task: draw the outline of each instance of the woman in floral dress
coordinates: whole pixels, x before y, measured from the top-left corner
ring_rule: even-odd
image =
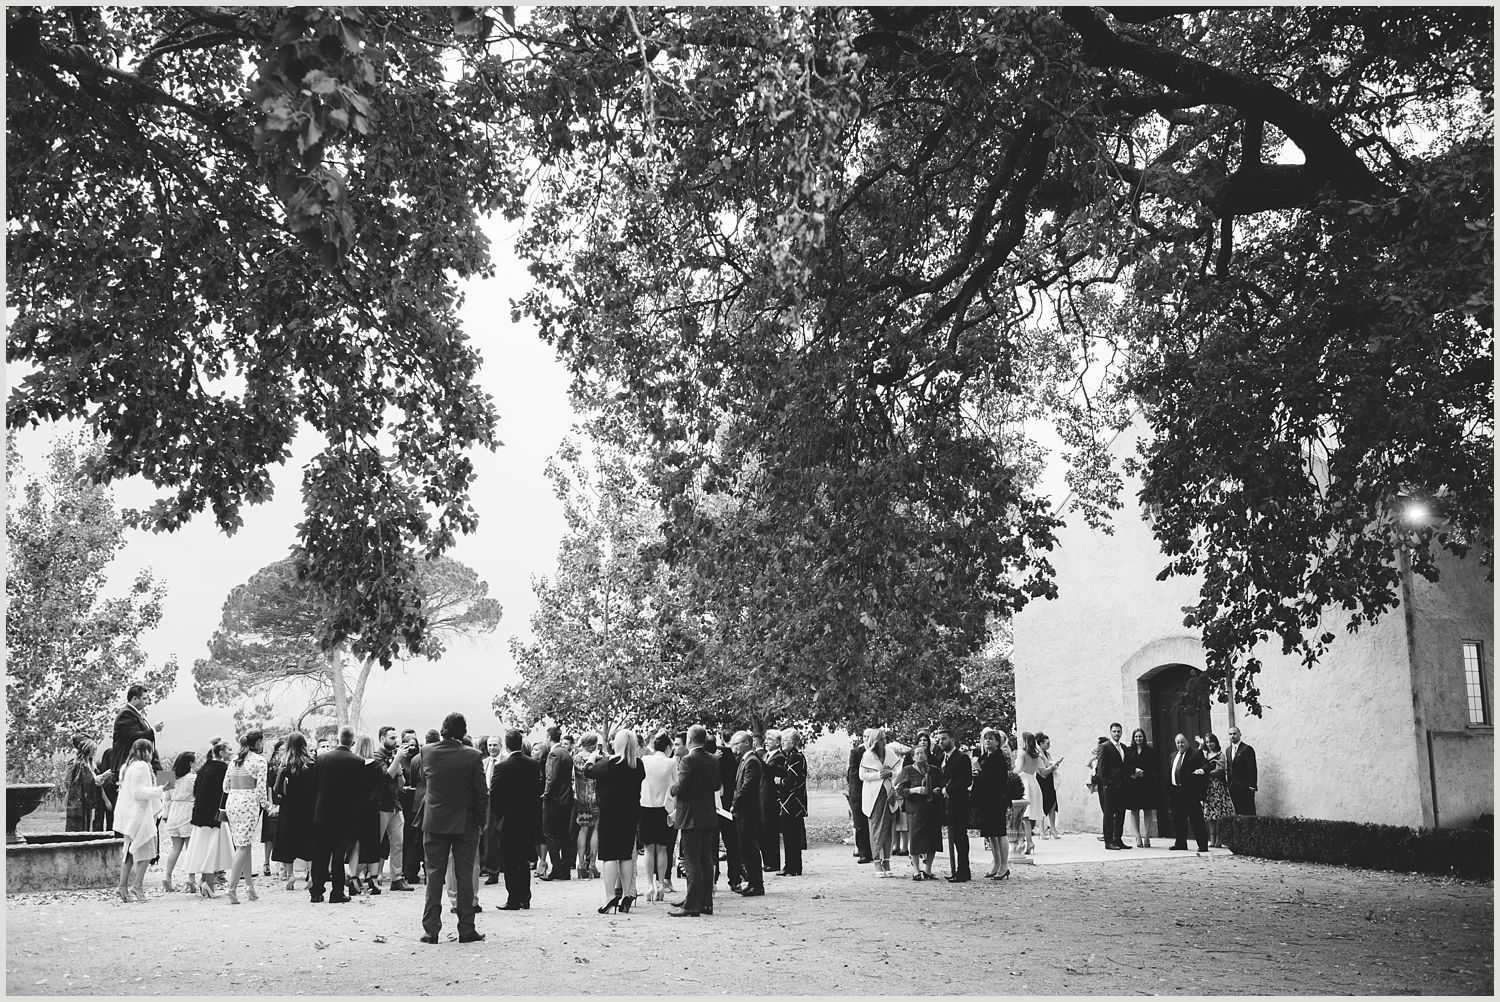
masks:
[[[252,729],[241,736],[239,750],[225,777],[225,811],[227,815],[230,840],[233,847],[233,859],[228,880],[228,896],[232,904],[240,903],[236,893],[240,876],[244,876],[249,900],[258,900],[254,882],[255,873],[251,853],[260,836],[261,811],[270,803],[266,790],[267,762],[262,754],[263,734],[259,729]]]
[[[1223,848],[1219,832],[1219,821],[1234,814],[1234,807],[1226,782],[1226,766],[1218,738],[1210,732],[1205,739],[1203,753],[1209,767],[1207,791],[1204,802],[1204,815],[1207,823],[1210,848]]]

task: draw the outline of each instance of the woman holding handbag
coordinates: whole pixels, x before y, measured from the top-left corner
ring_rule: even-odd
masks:
[[[926,730],[918,733],[915,745],[907,755],[896,784],[897,790],[903,800],[908,822],[910,858],[914,881],[930,881],[936,879],[932,872],[933,859],[942,846],[942,810],[939,792],[941,781],[930,761],[930,738]]]
[[[191,818],[192,827],[187,849],[183,858],[183,868],[191,875],[198,874],[198,892],[202,897],[213,898],[217,874],[228,869],[233,859],[233,853],[222,807],[224,792],[223,785],[227,770],[228,746],[215,736],[205,754],[205,762],[198,772],[194,785],[194,800]]]

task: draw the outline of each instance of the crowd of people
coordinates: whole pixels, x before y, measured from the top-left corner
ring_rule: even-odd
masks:
[[[424,735],[383,725],[373,737],[346,726],[314,746],[297,730],[277,739],[267,754],[263,731],[248,729],[233,747],[215,737],[201,756],[185,750],[162,770],[141,686],[132,686],[117,717],[111,748],[96,762],[97,742],[77,736],[65,803],[70,830],[110,827],[125,838],[118,892],[122,901],[143,901],[146,867],[164,855],[163,890],[174,892],[179,871],[188,893],[238,903],[258,900],[254,847],[263,847],[259,875],[305,886],[314,904],[426,887],[422,941],[437,943],[445,889],[463,942],[484,938],[474,927],[478,884],[506,883],[505,911],[531,908],[532,881],[601,880],[602,914],[631,912],[644,878],[648,903],[676,895],[674,875],[687,883],[672,917],[713,915],[715,885],[727,869],[729,890],[749,898],[765,894],[765,873],[799,877],[806,840],[808,765],[797,728],[715,735],[702,725],[645,735],[631,728],[572,737],[554,726],[529,746],[520,729],[471,739],[461,713]],[[935,881],[934,861],[947,845],[949,882],[970,881],[969,830],[977,828],[991,856],[985,879],[1009,879],[1011,857],[1035,854],[1037,840],[1058,839],[1056,774],[1065,759],[1053,756],[1048,734],[984,728],[972,753],[941,725],[904,744],[877,727],[854,739],[848,763],[848,796],[857,860],[892,878],[892,856],[908,856],[912,881]],[[1217,822],[1229,813],[1254,813],[1256,769],[1253,751],[1232,727],[1227,750],[1210,734],[1191,742],[1178,734],[1166,785],[1182,850],[1191,830],[1202,853],[1218,843]],[[1147,847],[1157,799],[1157,759],[1140,728],[1126,746],[1115,723],[1088,759],[1088,786],[1098,792],[1106,849],[1127,849],[1122,828],[1128,814],[1135,846]]]

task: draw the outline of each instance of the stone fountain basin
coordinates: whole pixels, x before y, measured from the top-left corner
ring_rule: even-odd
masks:
[[[109,832],[59,832],[28,834],[24,843],[7,844],[5,852],[7,894],[42,891],[112,888],[118,884],[124,839]]]

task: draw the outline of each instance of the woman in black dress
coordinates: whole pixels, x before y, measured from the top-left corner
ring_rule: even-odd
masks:
[[[605,893],[612,896],[598,912],[604,914],[614,910],[629,912],[635,898],[636,833],[640,815],[641,789],[645,776],[634,732],[622,727],[616,734],[613,743],[614,755],[599,758],[587,767],[586,774],[596,783],[597,823],[597,859],[601,863]]]
[[[1042,794],[1042,811],[1043,821],[1042,838],[1059,839],[1056,820],[1058,802],[1055,785],[1055,770],[1062,764],[1063,756],[1053,760],[1050,754],[1050,737],[1044,733],[1038,732],[1036,738],[1041,754],[1041,761],[1037,770],[1037,782]]]
[[[1011,770],[1008,756],[1003,748],[1000,732],[992,728],[986,728],[982,733],[982,750],[976,765],[972,788],[978,810],[980,832],[992,854],[992,869],[985,877],[993,879],[1004,879],[1010,875],[1008,860],[1007,824],[1010,802],[1008,775]]]
[[[1157,773],[1155,752],[1147,742],[1144,730],[1137,727],[1132,734],[1131,743],[1125,751],[1126,780],[1123,797],[1124,804],[1130,818],[1137,848],[1150,847],[1150,829],[1154,820],[1156,779]]]
[[[279,805],[278,821],[272,859],[283,864],[287,890],[294,889],[297,862],[301,862],[305,881],[310,878],[310,864],[313,854],[313,819],[317,789],[313,768],[314,760],[309,750],[306,737],[301,732],[295,731],[286,736],[281,766],[272,793],[273,802]]]
[[[926,731],[919,731],[914,747],[907,753],[902,767],[897,776],[896,787],[904,802],[904,808],[908,816],[909,849],[914,881],[935,880],[932,870],[934,856],[942,847],[942,809],[938,791],[942,783],[930,760],[930,737]]]

